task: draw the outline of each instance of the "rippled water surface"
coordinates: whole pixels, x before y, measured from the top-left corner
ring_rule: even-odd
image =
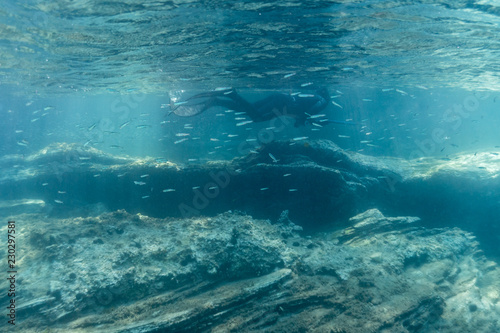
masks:
[[[5,87],[13,86],[17,94],[34,93],[45,94],[64,93],[69,91],[118,92],[135,91],[151,93],[162,93],[174,89],[201,89],[225,86],[245,87],[255,89],[273,89],[310,82],[331,86],[342,84],[361,87],[422,86],[426,88],[443,87],[496,90],[499,82],[500,31],[499,24],[500,7],[496,1],[225,1],[90,1],[18,1],[6,0],[0,10],[0,84]]]

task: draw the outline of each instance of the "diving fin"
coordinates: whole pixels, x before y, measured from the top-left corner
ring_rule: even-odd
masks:
[[[227,95],[234,91],[232,88],[222,89],[198,94],[190,97],[184,101],[178,102],[173,102],[171,98],[170,103],[171,112],[168,114],[174,113],[179,116],[186,117],[194,116],[199,114],[205,111],[211,107],[221,104],[221,101],[217,99],[217,97]]]

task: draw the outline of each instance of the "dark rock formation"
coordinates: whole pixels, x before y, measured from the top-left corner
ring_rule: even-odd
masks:
[[[73,145],[54,145],[26,159],[5,158],[0,163],[7,172],[0,177],[0,192],[3,199],[32,198],[41,199],[52,206],[54,213],[65,213],[70,208],[79,208],[87,204],[102,203],[111,210],[122,209],[158,217],[186,217],[200,215],[213,215],[232,209],[246,212],[256,217],[277,219],[282,210],[289,210],[293,220],[306,225],[314,221],[314,225],[343,221],[357,212],[371,207],[391,191],[386,182],[387,177],[399,179],[399,175],[378,160],[353,153],[346,153],[329,141],[320,141],[299,145],[292,145],[288,142],[273,142],[263,148],[259,153],[228,162],[212,162],[202,165],[179,166],[165,161],[152,159],[136,160],[131,158],[110,156],[94,149]],[[280,160],[274,164],[268,153],[272,154]]]

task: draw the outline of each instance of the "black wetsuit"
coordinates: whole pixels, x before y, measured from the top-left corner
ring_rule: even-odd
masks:
[[[314,94],[304,94],[292,95],[281,93],[275,93],[261,100],[251,103],[242,98],[234,89],[226,89],[224,90],[215,91],[199,94],[191,97],[177,105],[171,104],[172,112],[180,116],[192,116],[203,112],[210,108],[220,106],[239,112],[244,112],[255,122],[267,121],[280,116],[288,116],[296,119],[295,126],[303,125],[308,117],[318,113],[327,107],[330,101],[330,97],[326,89],[320,89]]]

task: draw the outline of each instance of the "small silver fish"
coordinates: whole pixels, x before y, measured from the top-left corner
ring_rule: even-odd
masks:
[[[147,183],[140,181],[134,181],[134,184],[141,186],[145,185]]]
[[[164,189],[163,192],[165,193],[169,192],[173,192],[176,190],[174,189],[170,188],[168,189]]]
[[[344,108],[339,104],[333,101],[331,101],[332,104],[342,109]]]
[[[247,120],[249,121],[244,121],[236,124],[236,126],[243,126],[254,122],[251,120]]]
[[[283,79],[284,78],[286,78],[284,79],[289,78],[297,74],[294,72],[292,73],[291,73],[284,75]]]
[[[291,140],[296,141],[305,140],[309,138],[306,136],[302,136],[304,137],[296,137]]]
[[[59,204],[63,204],[63,201],[59,200],[54,200],[54,202]]]
[[[188,136],[191,134],[187,133],[176,133],[175,136],[180,137]]]
[[[122,129],[131,123],[129,122],[131,121],[128,121],[123,123],[118,127],[121,129]]]
[[[150,128],[152,126],[150,125],[139,125],[135,127],[138,129]]]
[[[279,161],[279,160],[275,158],[276,157],[272,154],[270,153],[268,154],[275,164],[276,163]]]
[[[189,140],[187,139],[189,138],[184,138],[179,140],[178,140],[173,143],[176,144]]]
[[[262,191],[264,191],[270,189],[268,187],[264,187],[259,189]]]
[[[310,115],[309,118],[312,119],[324,117],[327,115],[325,114],[317,114],[315,115]]]
[[[139,178],[144,178],[149,177],[149,174],[144,174],[139,176],[141,177]]]

